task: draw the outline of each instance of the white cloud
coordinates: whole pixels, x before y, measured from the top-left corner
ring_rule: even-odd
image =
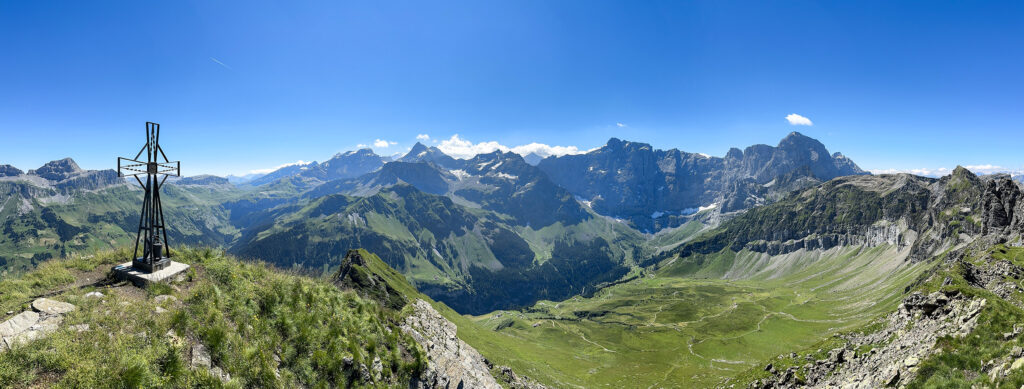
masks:
[[[935,177],[939,177],[950,174],[951,170],[944,167],[938,168],[924,168],[902,169],[867,169],[873,174],[894,174],[907,173],[920,176]]]
[[[250,170],[248,174],[266,174],[288,166],[304,165],[308,165],[314,162],[300,160],[295,162],[283,164],[272,168]]]
[[[390,146],[390,145],[394,145],[398,143],[396,142],[379,139],[376,139],[373,143],[374,147],[381,148],[386,148]]]
[[[358,144],[355,146],[359,149],[367,148],[369,146],[365,144]]]
[[[969,165],[963,166],[972,172],[976,174],[990,174],[1003,172],[1007,172],[1010,170],[1003,167],[995,165],[987,164],[982,165]]]
[[[793,113],[786,116],[786,120],[792,125],[799,125],[812,126],[813,124],[811,120],[806,117],[800,115],[795,113]]]
[[[425,141],[430,139],[430,136],[427,134],[418,134],[416,137],[417,140],[420,140]]]
[[[618,123],[617,121],[616,126],[621,128],[626,127],[627,127],[627,125],[623,123],[619,122]]]
[[[908,173],[921,176],[936,177],[940,177],[951,174],[953,169],[942,167],[937,168],[923,168],[901,169],[868,169],[872,174],[887,174]],[[977,165],[967,165],[963,167],[977,175],[985,175],[999,173],[1021,174],[1021,171],[990,164],[981,164]]]
[[[445,153],[455,158],[464,159],[468,159],[473,157],[478,154],[490,153],[499,150],[506,152],[513,152],[523,156],[534,153],[542,157],[547,157],[553,155],[558,155],[581,154],[587,152],[575,146],[553,146],[536,142],[524,145],[509,147],[494,141],[474,143],[455,134],[451,138],[441,141],[438,148]]]

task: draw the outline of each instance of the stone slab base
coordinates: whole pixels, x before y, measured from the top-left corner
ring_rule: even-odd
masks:
[[[170,281],[183,274],[190,266],[179,262],[171,261],[168,265],[162,269],[151,273],[148,273],[133,267],[133,262],[126,262],[113,268],[116,277],[120,280],[130,281],[135,285],[139,287],[143,287],[149,283]]]

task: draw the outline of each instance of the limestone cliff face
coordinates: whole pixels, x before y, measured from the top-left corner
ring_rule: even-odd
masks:
[[[490,369],[487,362],[478,352],[456,336],[456,326],[442,316],[425,301],[419,300],[413,303],[414,312],[404,320],[401,329],[411,336],[427,351],[428,367],[421,377],[419,382],[415,383],[417,387],[436,388],[476,388],[497,389],[501,387],[490,373]]]
[[[473,388],[496,389],[503,388],[491,374],[492,369],[499,371],[506,385],[512,388],[543,388],[544,386],[517,376],[509,368],[501,367],[495,369],[493,365],[473,348],[457,337],[457,326],[442,316],[426,301],[418,299],[412,305],[415,311],[402,322],[401,329],[415,339],[427,353],[428,369],[409,386],[419,388]]]
[[[122,183],[115,170],[82,170],[71,157],[49,162],[37,169],[30,170],[23,174],[21,170],[9,165],[0,165],[0,196],[12,194],[17,191],[24,197],[51,196],[55,194],[68,194],[80,190],[96,190]]]
[[[591,203],[594,210],[601,214],[626,219],[639,230],[652,231],[686,222],[685,215],[714,203],[721,212],[732,212],[768,203],[785,193],[815,185],[839,176],[866,174],[841,153],[830,154],[822,143],[794,131],[775,147],[767,145],[753,145],[744,150],[732,149],[722,158],[676,150],[658,150],[647,144],[611,138],[605,146],[584,154],[545,158],[538,165],[554,182]]]
[[[957,168],[952,174],[937,180],[909,175],[849,176],[837,178],[820,185],[789,196],[773,204],[752,209],[724,223],[718,231],[682,246],[673,253],[683,255],[715,252],[727,247],[737,250],[745,249],[777,255],[804,249],[827,249],[838,246],[894,244],[911,247],[911,258],[917,260],[928,258],[939,252],[968,243],[984,236],[999,235],[1011,240],[1024,234],[1024,189],[1007,175],[977,176],[963,168]]]
[[[362,296],[376,301],[388,310],[401,311],[410,307],[412,312],[401,321],[400,329],[414,339],[426,353],[428,365],[424,371],[410,383],[410,388],[502,388],[495,376],[499,376],[505,387],[527,389],[537,389],[545,387],[524,376],[519,376],[507,367],[495,367],[475,349],[459,338],[457,326],[442,315],[429,303],[413,294],[402,294],[412,289],[403,276],[387,266],[379,257],[362,250],[350,250],[332,281],[339,288],[354,291]]]

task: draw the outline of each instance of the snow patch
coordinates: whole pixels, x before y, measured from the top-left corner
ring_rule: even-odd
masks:
[[[518,176],[507,174],[508,173],[498,172],[500,173],[496,173],[495,176],[506,179],[510,180],[514,180],[518,179]]]
[[[592,201],[588,200],[585,199],[579,196],[575,196],[575,199],[579,202],[584,205],[588,208],[592,208]]]
[[[699,207],[698,212],[701,212],[707,210],[713,209],[717,207],[719,205],[716,203],[712,203],[712,204],[705,206],[703,206]]]
[[[470,177],[470,174],[463,170],[459,169],[457,170],[449,170],[449,172],[455,176],[460,180],[462,180]]]

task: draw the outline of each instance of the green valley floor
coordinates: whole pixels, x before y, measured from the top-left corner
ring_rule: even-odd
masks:
[[[576,297],[562,302],[543,301],[521,311],[500,311],[471,318],[480,327],[460,323],[460,336],[497,363],[511,366],[517,371],[559,387],[704,387],[729,384],[730,378],[780,354],[806,348],[838,332],[852,330],[896,308],[906,288],[930,264],[905,262],[905,254],[890,245],[872,248],[851,247],[815,252],[800,251],[775,257],[749,252],[722,252],[702,259],[699,273],[689,272],[689,264],[673,260],[633,281],[604,289],[591,298]]]

